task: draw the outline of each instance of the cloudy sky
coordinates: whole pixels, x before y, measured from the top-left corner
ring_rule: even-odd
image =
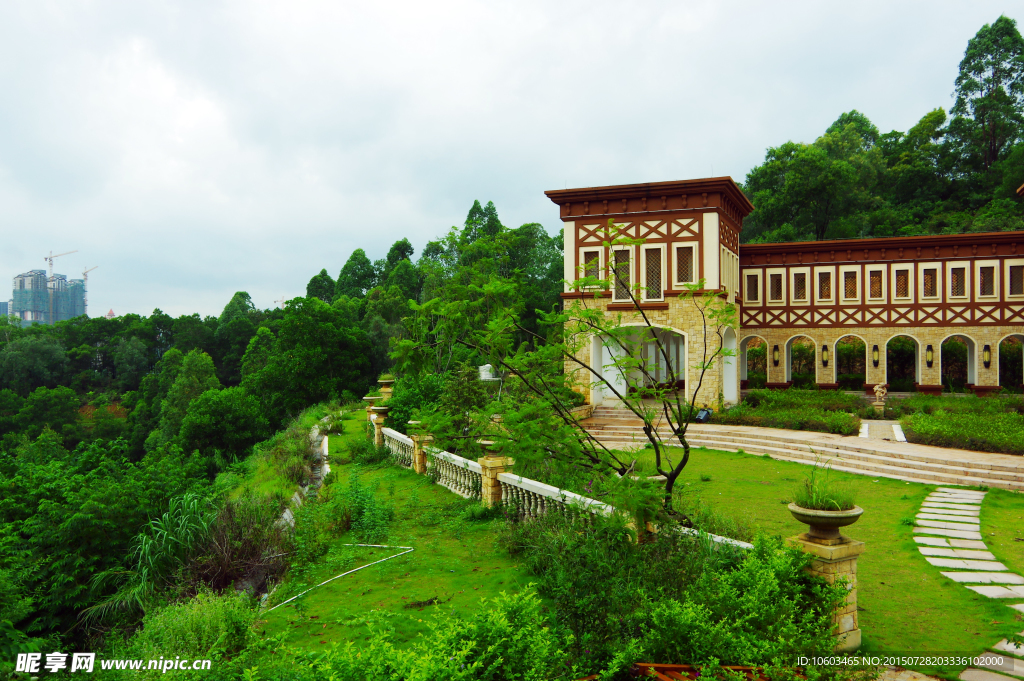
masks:
[[[235,290],[247,290],[260,308],[305,292],[306,281],[323,267],[335,275],[355,247],[381,258],[393,241],[407,236],[417,248],[462,221],[473,200],[494,201],[506,225],[539,222],[558,230],[557,210],[542,194],[547,189],[729,175],[740,181],[767,149],[788,140],[812,141],[843,111],[858,108],[884,130],[905,130],[933,107],[950,108],[953,81],[968,38],[1003,13],[1018,19],[1010,3],[960,2],[540,2],[334,2],[7,0],[0,9],[0,279],[45,266],[45,253],[79,250],[56,261],[56,271],[78,278],[85,267],[100,266],[90,277],[90,313],[218,313]]]

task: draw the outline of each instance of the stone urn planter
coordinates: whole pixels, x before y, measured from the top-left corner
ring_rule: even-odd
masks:
[[[843,539],[839,529],[854,524],[864,512],[862,508],[858,506],[848,510],[838,511],[819,510],[803,508],[791,502],[788,506],[789,510],[795,519],[810,526],[807,534],[810,539],[823,543],[840,543]]]

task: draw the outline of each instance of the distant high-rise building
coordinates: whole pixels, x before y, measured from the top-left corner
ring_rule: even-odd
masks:
[[[47,281],[46,270],[32,270],[13,278],[13,296],[8,313],[19,318],[23,326],[40,323],[47,324],[70,319],[85,313],[85,297],[84,280],[78,279],[69,281],[66,275],[56,273]]]
[[[0,304],[0,317],[5,317],[9,315],[9,311],[10,307],[8,301],[2,301]]]

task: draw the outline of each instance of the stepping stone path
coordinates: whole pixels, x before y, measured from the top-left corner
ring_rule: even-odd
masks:
[[[980,509],[986,493],[963,489],[938,487],[923,503],[917,516],[914,539],[924,559],[934,566],[951,570],[940,573],[980,594],[991,598],[1014,599],[1021,602],[1007,604],[1012,608],[1024,612],[1024,576],[1012,573],[987,550],[980,531]],[[1003,640],[990,647],[1006,655],[1003,665],[991,664],[981,666],[985,669],[969,668],[959,676],[964,681],[1017,681],[1014,677],[1024,677],[1024,648],[1017,649]]]

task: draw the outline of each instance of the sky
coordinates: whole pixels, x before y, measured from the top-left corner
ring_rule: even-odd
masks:
[[[0,11],[0,280],[45,266],[44,255],[78,250],[55,260],[55,271],[78,279],[86,267],[99,267],[89,275],[89,313],[219,314],[235,291],[246,290],[261,309],[305,293],[306,282],[323,267],[334,277],[355,248],[381,259],[394,241],[407,237],[417,249],[463,221],[474,200],[493,201],[507,227],[538,221],[553,233],[562,226],[544,190],[729,175],[740,182],[769,148],[789,140],[810,142],[844,111],[863,111],[883,131],[907,129],[933,108],[951,108],[953,84],[968,39],[1003,13],[1021,20],[1007,2],[631,2],[520,0],[516,2],[184,1],[6,0]]]

